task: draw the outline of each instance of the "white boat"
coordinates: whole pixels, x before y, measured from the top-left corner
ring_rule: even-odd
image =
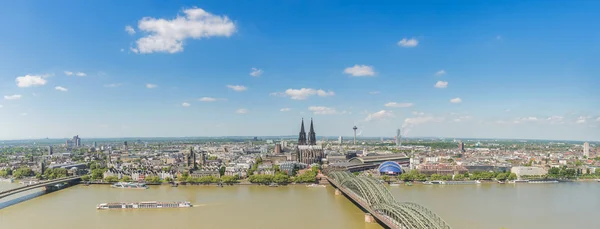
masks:
[[[397,183],[393,183],[389,185],[392,187],[397,187],[401,185]]]
[[[307,187],[311,188],[326,187],[325,185],[315,184],[309,184],[311,185],[307,185]]]
[[[148,189],[148,187],[143,183],[122,182],[121,182],[119,182],[114,184],[110,186],[114,188],[129,189]]]
[[[11,178],[9,178],[3,179],[5,178],[0,178],[0,182],[8,183],[12,183],[15,181]]]
[[[435,180],[433,181],[426,181],[422,183],[425,184],[430,185],[435,184],[443,184],[443,181]]]
[[[124,209],[142,209],[163,208],[185,208],[192,207],[191,203],[187,201],[179,202],[165,202],[149,201],[144,202],[118,203],[104,203],[97,205],[97,210]]]
[[[460,185],[477,184],[481,184],[481,181],[477,180],[472,180],[470,181],[442,181],[441,184],[448,185]]]
[[[559,183],[559,181],[555,180],[532,180],[527,183],[536,184],[542,184],[555,183]]]

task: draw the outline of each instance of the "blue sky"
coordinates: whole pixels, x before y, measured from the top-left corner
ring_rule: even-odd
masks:
[[[61,138],[78,134],[82,137],[150,137],[243,135],[247,136],[292,135],[298,133],[300,118],[314,118],[317,136],[351,136],[353,125],[357,125],[362,136],[393,136],[396,128],[403,127],[406,136],[418,136],[600,140],[600,13],[600,1],[389,1],[196,1],[11,1],[0,3],[0,26],[4,31],[0,37],[0,139]]]

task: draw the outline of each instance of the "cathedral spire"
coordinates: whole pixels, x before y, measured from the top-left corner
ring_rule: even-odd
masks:
[[[305,128],[304,129],[304,125],[303,118],[301,124],[301,129],[299,135],[298,141],[298,145],[305,145],[307,144]]]
[[[308,144],[311,145],[316,145],[316,134],[313,127],[313,121],[311,117],[311,119],[310,128],[308,138]]]

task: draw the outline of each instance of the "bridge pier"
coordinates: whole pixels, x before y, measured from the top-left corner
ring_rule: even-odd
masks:
[[[342,195],[342,192],[340,190],[336,188],[335,191],[335,195],[337,196]]]
[[[366,223],[374,223],[376,222],[374,217],[369,213],[365,213],[364,219]]]

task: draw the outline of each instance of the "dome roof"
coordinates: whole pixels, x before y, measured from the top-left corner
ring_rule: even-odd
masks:
[[[401,167],[397,162],[391,161],[385,161],[387,162],[383,162],[378,168],[379,172],[382,173],[394,173],[398,174],[403,172],[402,171]]]

